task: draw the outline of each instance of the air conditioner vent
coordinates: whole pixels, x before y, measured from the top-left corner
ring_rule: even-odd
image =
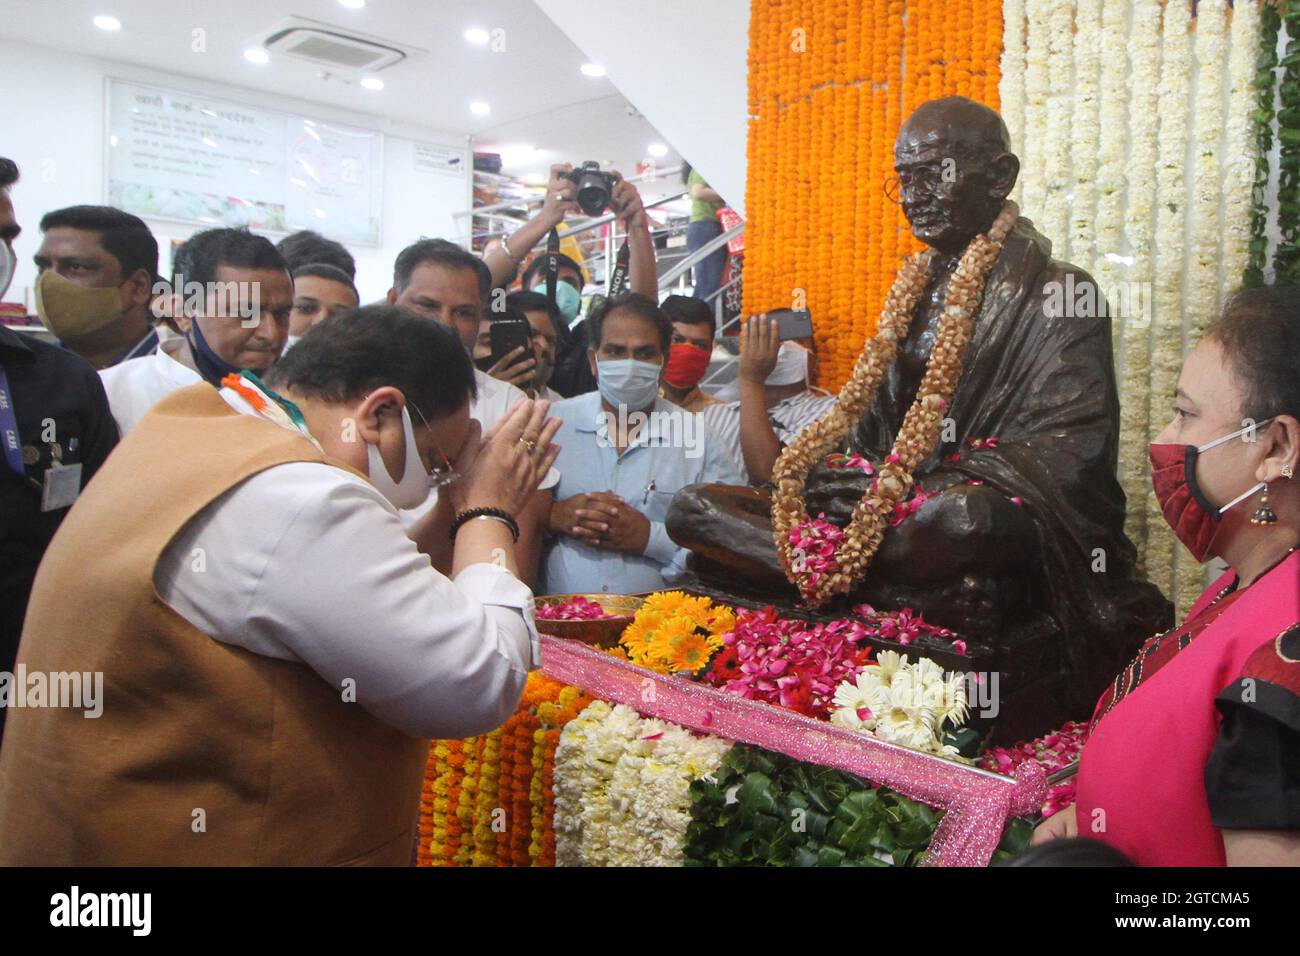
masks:
[[[373,73],[398,63],[407,57],[402,50],[373,41],[336,32],[307,27],[292,27],[274,33],[267,37],[264,45],[269,51],[304,60],[336,70]]]

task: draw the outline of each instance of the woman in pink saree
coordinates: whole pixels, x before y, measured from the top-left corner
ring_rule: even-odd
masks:
[[[1198,561],[1221,557],[1229,569],[1203,593],[1182,625],[1148,640],[1099,700],[1080,763],[1076,804],[1041,823],[1034,842],[1074,835],[1101,840],[1143,866],[1300,865],[1300,540],[1300,323],[1300,288],[1281,286],[1247,290],[1230,299],[1222,316],[1186,360],[1175,396],[1175,416],[1150,447],[1155,494],[1176,536]]]

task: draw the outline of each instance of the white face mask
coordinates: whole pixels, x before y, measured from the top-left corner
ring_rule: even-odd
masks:
[[[786,341],[781,344],[778,354],[776,365],[765,381],[766,386],[786,386],[803,382],[807,379],[809,351],[793,341]]]
[[[399,509],[411,509],[419,506],[427,499],[430,488],[429,475],[424,468],[415,440],[411,419],[407,408],[403,407],[402,415],[405,438],[405,468],[400,480],[394,482],[377,445],[367,444],[368,474],[371,482],[383,496]]]

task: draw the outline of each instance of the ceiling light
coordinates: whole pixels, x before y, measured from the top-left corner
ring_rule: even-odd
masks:
[[[110,32],[117,31],[121,29],[122,24],[116,17],[104,15],[94,17],[93,24],[99,29]]]
[[[465,30],[463,36],[467,42],[477,45],[486,45],[491,39],[489,32],[484,29],[476,27],[472,27]]]
[[[252,63],[259,64],[265,64],[269,62],[270,57],[266,50],[259,48],[249,48],[244,53],[245,59]]]
[[[483,116],[489,115],[491,111],[490,105],[484,101],[474,101],[469,104],[469,109],[474,115]]]
[[[548,176],[544,173],[535,171],[525,174],[524,179],[525,183],[532,185],[546,185],[548,181]]]
[[[377,77],[365,77],[361,79],[360,84],[364,89],[375,91],[383,90],[385,85],[383,80]]]
[[[662,157],[667,155],[668,151],[668,147],[661,143],[652,143],[647,148],[648,154],[653,157]]]
[[[339,3],[346,8],[356,10],[365,8],[365,0],[339,0]]]
[[[606,72],[605,67],[592,63],[585,63],[580,67],[581,72],[588,77],[597,78],[605,76]]]

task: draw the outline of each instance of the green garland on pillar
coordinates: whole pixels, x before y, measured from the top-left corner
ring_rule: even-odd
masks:
[[[1261,35],[1255,74],[1256,107],[1251,115],[1255,126],[1257,151],[1252,196],[1251,235],[1248,264],[1243,275],[1243,286],[1255,287],[1265,284],[1264,269],[1267,262],[1267,225],[1268,217],[1267,194],[1270,177],[1270,156],[1273,144],[1273,132],[1278,37],[1282,22],[1279,12],[1271,3],[1263,3],[1261,11]]]
[[[1284,69],[1280,89],[1281,108],[1278,113],[1279,160],[1278,221],[1280,239],[1274,256],[1275,280],[1293,282],[1300,280],[1300,3],[1288,4],[1284,19],[1288,41],[1281,63]]]

